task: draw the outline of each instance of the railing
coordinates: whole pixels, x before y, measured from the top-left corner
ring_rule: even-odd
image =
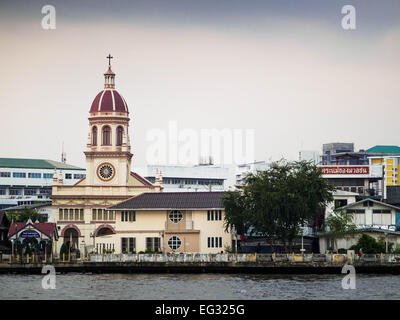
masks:
[[[26,255],[28,254],[2,254],[0,258],[0,262],[2,263],[19,264],[46,264],[50,263],[50,264],[57,261],[60,261],[60,259],[56,259],[52,254],[32,254]],[[66,262],[77,261],[76,256],[71,255],[69,256],[64,256],[64,260],[62,261]]]
[[[353,264],[375,263],[379,264],[384,263],[400,263],[400,255],[392,254],[367,254],[360,257],[358,256],[353,257],[352,254],[293,254],[261,254],[227,253],[211,254],[189,253],[169,253],[167,254],[94,254],[90,256],[89,261],[92,262],[134,262],[138,263],[145,262],[165,262],[216,263],[278,263],[305,263],[342,264],[346,263]]]
[[[255,263],[263,265],[280,265],[301,263],[314,266],[351,264],[360,265],[368,264],[372,265],[387,264],[398,264],[400,267],[400,254],[366,254],[360,257],[344,254],[265,254],[226,253],[212,254],[189,253],[148,254],[88,254],[79,258],[68,256],[60,257],[31,255],[19,256],[2,254],[2,264],[44,264],[61,263],[65,264],[96,263],[165,263],[171,262],[176,263],[239,263],[250,264]]]

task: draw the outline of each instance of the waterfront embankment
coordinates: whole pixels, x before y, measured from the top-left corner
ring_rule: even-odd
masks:
[[[353,265],[358,273],[381,274],[400,274],[400,255],[388,254],[379,254],[365,255],[361,257],[343,254],[230,254],[203,254],[181,253],[174,254],[92,254],[81,260],[64,261],[56,260],[38,261],[41,259],[15,260],[3,261],[0,265],[0,273],[19,273],[36,274],[41,273],[43,265],[54,265],[56,272],[65,273],[71,272],[88,273],[231,273],[276,274],[340,274],[344,265]]]

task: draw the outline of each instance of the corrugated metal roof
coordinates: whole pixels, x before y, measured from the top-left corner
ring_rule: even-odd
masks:
[[[389,207],[393,209],[399,210],[400,208],[400,207],[395,206],[387,203],[375,200],[370,198],[368,198],[355,202],[349,204],[341,207],[337,209],[343,210],[341,209],[346,209],[351,207],[356,206],[367,201],[370,201],[377,204],[384,206]]]
[[[367,153],[379,153],[400,154],[400,148],[399,146],[381,145],[377,145],[373,147],[366,150]]]
[[[33,159],[11,158],[0,158],[0,168],[22,168],[45,169],[65,169],[82,170],[86,169],[81,168],[71,165],[51,160],[41,159]]]
[[[46,201],[48,202],[29,204],[27,204],[15,206],[2,209],[4,211],[17,211],[27,209],[34,209],[52,205],[52,202],[50,201]]]
[[[222,200],[223,192],[158,192],[156,193],[144,193],[134,197],[108,208],[109,210],[138,209],[148,210],[153,209],[223,209]]]

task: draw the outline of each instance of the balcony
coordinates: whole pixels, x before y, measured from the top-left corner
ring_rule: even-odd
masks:
[[[184,231],[193,230],[193,224],[194,226],[193,220],[183,220],[178,223],[174,223],[168,220],[168,221],[165,222],[165,230],[168,231],[174,231],[179,232]]]

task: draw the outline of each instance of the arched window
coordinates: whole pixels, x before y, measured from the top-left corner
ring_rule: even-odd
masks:
[[[120,125],[117,129],[117,144],[115,145],[119,146],[122,146],[123,136],[123,129]]]
[[[104,126],[102,130],[102,144],[105,145],[111,145],[111,130],[109,126]]]
[[[96,146],[97,144],[97,128],[95,125],[92,130],[92,145]]]

